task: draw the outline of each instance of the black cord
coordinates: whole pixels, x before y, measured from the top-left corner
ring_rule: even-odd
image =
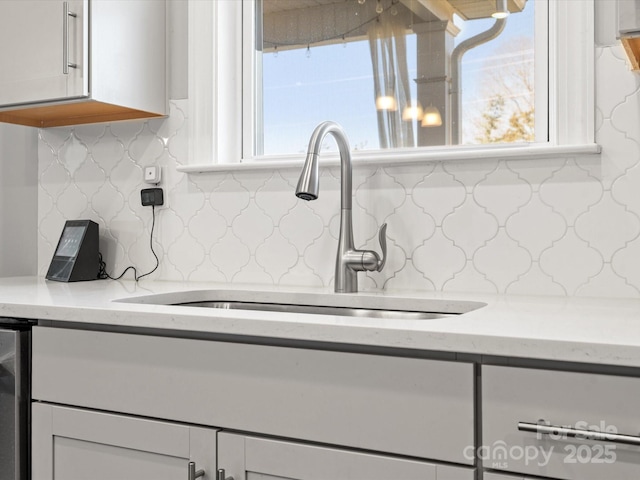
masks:
[[[156,262],[155,267],[150,271],[137,277],[135,280],[138,281],[142,278],[151,274],[156,271],[159,266],[159,259],[153,248],[153,234],[155,226],[155,205],[152,205],[152,225],[150,235],[150,249],[155,258]]]
[[[155,227],[155,206],[152,204],[152,225],[150,235],[150,249],[156,260],[156,265],[152,270],[144,274],[137,276],[137,269],[133,266],[128,266],[118,277],[113,277],[106,272],[106,264],[103,260],[102,254],[98,252],[99,260],[99,269],[98,278],[103,279],[120,280],[129,270],[133,270],[135,282],[138,282],[142,278],[155,272],[159,266],[159,259],[154,250],[153,243],[153,235]]]

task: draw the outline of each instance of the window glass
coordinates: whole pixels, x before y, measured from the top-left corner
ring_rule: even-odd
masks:
[[[461,71],[462,90],[461,101],[462,108],[461,129],[462,144],[492,143],[531,142],[536,140],[534,136],[535,113],[534,56],[534,2],[529,0],[521,13],[509,15],[502,33],[493,40],[468,51],[462,58]],[[493,22],[491,19],[479,19],[474,21],[462,22],[457,20],[461,28],[460,34],[456,38],[456,45],[467,39],[489,28]],[[547,141],[545,136],[537,141]]]
[[[534,136],[535,117],[547,112],[534,112],[534,96],[546,93],[534,85],[534,32],[534,0],[509,0],[510,15],[503,21],[504,27],[493,39],[469,49],[463,54],[458,68],[454,65],[457,52],[473,38],[492,28],[496,21],[491,15],[495,12],[494,2],[461,0],[430,2],[419,0],[258,0],[256,21],[262,34],[256,41],[257,104],[255,108],[256,155],[300,154],[306,150],[310,134],[319,122],[330,120],[340,123],[348,134],[353,151],[445,145],[547,141]],[[327,150],[335,150],[335,142],[326,142]],[[437,5],[432,12],[427,5]]]

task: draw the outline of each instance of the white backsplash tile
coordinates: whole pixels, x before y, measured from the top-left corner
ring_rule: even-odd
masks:
[[[640,238],[637,238],[627,244],[625,248],[615,252],[611,260],[611,266],[614,273],[624,279],[626,283],[640,290]]]
[[[251,192],[244,187],[241,182],[236,179],[232,174],[228,174],[215,189],[211,192],[210,203],[225,219],[228,226],[231,226],[234,220],[248,207],[251,200]]]
[[[453,278],[444,283],[443,287],[443,291],[448,292],[479,292],[493,294],[499,293],[497,286],[478,271],[472,261],[470,260],[466,262],[466,263],[462,271],[455,274]]]
[[[302,254],[301,260],[307,267],[313,271],[314,275],[321,279],[324,285],[329,285],[330,281],[334,274],[336,253],[337,237],[331,234],[330,230],[325,228],[321,236],[317,238],[309,245],[305,248]]]
[[[605,261],[609,262],[613,254],[617,251],[625,248],[628,243],[640,235],[640,220],[636,214],[632,213],[624,206],[614,200],[610,192],[605,192],[601,200],[578,217],[575,224],[576,234],[592,247],[601,253]]]
[[[396,273],[383,284],[383,288],[397,290],[417,290],[432,291],[436,290],[434,283],[425,277],[422,273],[417,270],[412,262],[407,262],[402,270]]]
[[[508,285],[505,293],[509,294],[526,295],[549,295],[562,296],[567,295],[567,290],[550,276],[543,272],[540,268],[539,263],[534,261],[529,270],[515,281]],[[603,295],[594,295],[598,297]]]
[[[520,208],[531,200],[532,194],[532,188],[530,184],[524,180],[516,173],[510,170],[508,166],[503,161],[496,165],[496,169],[474,187],[473,192],[473,197],[477,203],[495,216],[500,226],[504,226],[508,218],[517,212]],[[503,201],[506,197],[510,200],[507,202]]]
[[[467,258],[463,249],[454,244],[453,240],[445,236],[441,228],[438,228],[434,235],[425,240],[422,245],[418,246],[411,254],[412,263],[414,268],[421,273],[424,278],[429,280],[432,285],[434,290],[442,290],[445,284],[452,279],[465,268],[467,262]]]
[[[304,252],[307,246],[312,244],[322,236],[325,227],[321,217],[315,214],[307,202],[300,201],[297,205],[281,218],[279,225],[281,234],[291,243],[296,247],[299,252]]]
[[[436,223],[432,216],[427,213],[413,202],[411,196],[407,195],[403,204],[396,208],[393,213],[384,220],[388,223],[387,233],[387,237],[401,247],[406,255],[410,256],[425,240],[430,238],[436,233]]]
[[[283,276],[291,270],[299,260],[299,253],[297,248],[284,237],[276,227],[271,235],[262,242],[256,249],[255,259],[258,264],[264,271],[268,272],[276,284],[281,283]]]
[[[619,44],[608,48],[596,49],[602,53],[596,58],[597,68],[595,73],[596,81],[596,104],[598,109],[606,119],[611,117],[615,110],[625,103],[628,97],[636,92],[640,84],[640,77],[630,72],[626,59],[623,47]]]
[[[290,193],[295,189],[295,184],[290,183],[282,176],[281,172],[276,171],[270,174],[269,178],[255,193],[255,202],[262,212],[270,217],[273,224],[278,225],[281,219],[291,211],[295,207],[298,202],[297,198]]]
[[[464,184],[455,179],[453,175],[444,170],[442,164],[437,164],[433,170],[422,178],[422,180],[413,187],[411,191],[411,196],[414,203],[421,207],[424,212],[433,218],[438,226],[442,226],[443,219],[458,207],[461,207],[467,197],[467,192]]]
[[[540,187],[540,194],[541,200],[555,211],[564,217],[568,225],[573,225],[577,217],[601,200],[604,188],[601,182],[587,171],[579,167],[574,159],[568,159],[562,168],[554,172],[552,176],[544,181]]]
[[[398,243],[392,239],[387,242],[388,255],[383,272],[371,272],[366,274],[372,282],[374,282],[377,288],[382,288],[387,280],[394,277],[404,269],[409,262],[406,253]],[[379,251],[379,245],[371,245],[367,248],[375,248]]]
[[[531,254],[532,258],[537,259],[544,250],[550,247],[566,233],[567,226],[565,218],[542,201],[539,195],[534,195],[526,205],[520,207],[518,211],[509,217],[505,223],[505,227],[508,235]]]
[[[498,233],[499,224],[495,216],[490,213],[476,202],[472,195],[468,195],[465,202],[451,212],[444,218],[442,227],[443,233],[465,252],[468,260],[472,258],[476,251],[483,246]]]
[[[499,292],[503,292],[522,275],[526,273],[530,268],[532,263],[531,254],[510,237],[508,235],[503,228],[500,228],[497,235],[476,251],[472,259],[476,269],[497,286]]]
[[[569,295],[574,295],[579,288],[588,283],[590,279],[600,273],[604,265],[604,260],[602,254],[578,237],[573,228],[569,227],[565,235],[550,247],[542,252],[539,259],[539,264],[542,271],[563,287]]]
[[[640,77],[630,72],[620,46],[597,47],[596,64],[597,141],[604,147],[601,157],[498,161],[490,158],[467,161],[405,166],[361,167],[354,168],[354,234],[357,246],[377,249],[377,230],[388,221],[389,257],[384,271],[360,275],[360,288],[411,289],[525,294],[640,297]],[[101,224],[101,247],[110,273],[119,274],[131,263],[143,274],[156,264],[150,250],[151,209],[140,205],[143,166],[162,165],[166,206],[157,209],[154,243],[161,267],[149,278],[332,287],[339,224],[340,190],[338,168],[322,169],[320,199],[305,203],[294,196],[298,170],[214,173],[190,176],[176,171],[175,166],[188,163],[187,101],[172,101],[170,116],[166,119],[40,130],[39,142],[39,272],[45,273],[65,219],[89,218]]]
[[[226,234],[212,246],[209,252],[212,261],[219,269],[225,277],[226,281],[233,281],[234,276],[238,274],[251,260],[251,252],[247,246],[229,229]],[[178,259],[173,263],[179,263]]]
[[[390,216],[406,201],[407,195],[406,189],[383,169],[379,168],[363,182],[359,184],[354,183],[354,202],[374,219],[382,219],[382,223]]]
[[[601,272],[576,290],[575,296],[598,297],[625,298],[638,297],[640,291],[635,287],[629,284],[615,272],[610,264],[605,264]]]

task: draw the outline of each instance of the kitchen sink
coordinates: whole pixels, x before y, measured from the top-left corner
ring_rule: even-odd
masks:
[[[219,309],[271,311],[277,312],[331,315],[391,319],[396,319],[419,320],[440,318],[456,314],[450,314],[434,312],[386,310],[378,309],[359,308],[290,304],[265,303],[249,302],[225,301],[206,301],[202,302],[189,302],[176,305]]]
[[[119,302],[187,307],[192,308],[223,310],[266,311],[271,312],[325,315],[353,317],[406,320],[429,320],[455,316],[473,311],[486,305],[486,303],[462,300],[428,299],[389,296],[378,294],[333,294],[298,292],[232,290],[195,290],[135,297],[117,300]]]

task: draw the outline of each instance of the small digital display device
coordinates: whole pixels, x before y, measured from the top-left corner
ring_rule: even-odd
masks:
[[[54,256],[61,257],[76,257],[78,253],[85,232],[85,228],[80,226],[67,226],[63,231],[56,251]]]
[[[90,220],[72,220],[66,222],[61,235],[52,260],[46,276],[48,280],[67,282],[93,280],[98,279],[99,265],[98,224]]]

